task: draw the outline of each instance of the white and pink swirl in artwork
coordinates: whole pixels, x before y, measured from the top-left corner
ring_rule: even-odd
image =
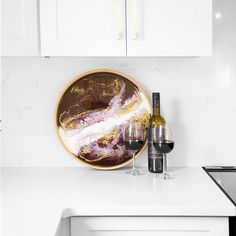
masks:
[[[124,95],[126,87],[125,83],[123,81],[121,87],[119,94],[115,96],[111,99],[107,108],[92,111],[80,116],[80,118],[74,121],[79,124],[77,129],[70,130],[66,130],[59,126],[59,133],[64,143],[75,156],[78,156],[88,162],[96,162],[103,159],[107,159],[111,161],[115,161],[119,162],[122,157],[126,156],[130,158],[130,153],[126,149],[122,141],[123,126],[132,118],[140,119],[150,114],[150,107],[146,98],[143,93],[138,90],[135,91],[132,96],[124,100]],[[98,142],[101,139],[110,135],[113,134],[113,137],[105,146]],[[86,150],[89,155],[81,155],[81,150]]]

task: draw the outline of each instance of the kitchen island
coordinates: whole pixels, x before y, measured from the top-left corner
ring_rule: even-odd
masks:
[[[136,235],[162,235],[193,235],[200,236],[204,235],[221,236],[228,235],[228,216],[236,216],[235,207],[201,168],[175,168],[170,170],[175,179],[164,181],[155,178],[155,174],[148,173],[142,176],[133,177],[125,174],[125,169],[110,171],[100,171],[84,168],[50,168],[2,168],[2,196],[3,236],[50,236],[54,235],[58,236],[93,235],[99,236]]]

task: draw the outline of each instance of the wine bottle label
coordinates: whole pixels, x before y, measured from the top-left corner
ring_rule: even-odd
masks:
[[[161,159],[163,158],[162,154],[157,152],[154,146],[153,141],[154,128],[149,128],[148,131],[148,158],[157,159]]]

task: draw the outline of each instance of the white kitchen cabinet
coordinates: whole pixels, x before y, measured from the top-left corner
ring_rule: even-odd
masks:
[[[2,56],[36,56],[40,55],[45,56],[207,56],[211,55],[212,49],[212,0],[95,0],[2,0]]]
[[[38,56],[38,33],[37,10],[37,0],[1,0],[1,29],[2,27],[1,36],[1,56]]]
[[[210,56],[212,52],[212,0],[127,0],[127,55],[130,56]]]
[[[126,56],[126,42],[125,19],[125,0],[55,0],[40,0],[41,39],[41,43],[42,55],[47,56]]]
[[[228,225],[228,221],[227,217],[71,217],[71,236],[210,236],[229,236]]]
[[[98,0],[40,0],[41,40],[42,55],[47,56],[209,56],[212,52],[212,0]]]

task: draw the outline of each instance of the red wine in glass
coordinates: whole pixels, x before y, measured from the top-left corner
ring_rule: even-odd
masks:
[[[136,151],[140,150],[143,146],[145,142],[143,141],[145,140],[141,140],[133,139],[134,140],[130,139],[132,140],[125,140],[124,143],[127,149],[132,151]]]
[[[164,140],[162,141],[154,141],[153,143],[155,148],[158,152],[167,154],[168,153],[172,151],[174,147],[174,141],[170,140]]]

